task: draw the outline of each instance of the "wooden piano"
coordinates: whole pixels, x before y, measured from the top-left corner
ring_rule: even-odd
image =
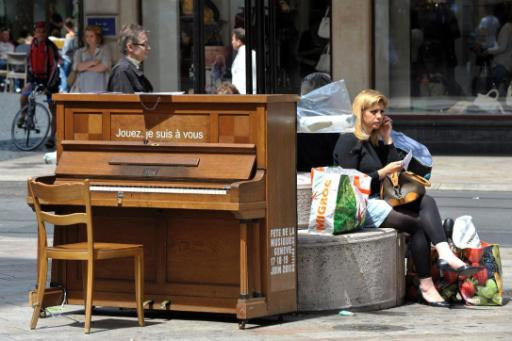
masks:
[[[95,241],[144,244],[145,251],[145,308],[235,314],[243,325],[247,319],[296,311],[296,133],[296,95],[221,95],[113,94],[56,94],[53,98],[57,106],[57,142],[58,162],[55,175],[36,179],[48,183],[67,183],[87,178],[91,180]],[[134,307],[132,271],[130,259],[98,262],[95,274],[94,304]],[[51,283],[66,288],[69,303],[82,304],[81,265],[77,262],[53,261]],[[62,229],[57,226],[54,233],[54,244],[75,242],[85,239],[84,229]],[[71,211],[79,209],[73,205],[51,202],[57,211]]]

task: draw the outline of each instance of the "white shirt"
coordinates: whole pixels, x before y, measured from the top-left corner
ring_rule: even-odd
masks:
[[[245,50],[245,45],[242,45],[238,50],[237,54],[233,62],[231,69],[232,77],[232,81],[233,85],[237,88],[240,94],[246,94],[246,83]],[[253,94],[257,93],[256,92],[256,54],[254,50],[252,52],[252,72],[253,90]]]

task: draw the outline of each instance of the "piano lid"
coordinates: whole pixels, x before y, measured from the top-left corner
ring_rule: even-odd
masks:
[[[155,180],[178,180],[228,181],[247,180],[252,178],[255,166],[256,156],[256,149],[254,144],[187,143],[173,143],[143,144],[139,142],[88,141],[62,141],[63,150],[56,169],[56,176],[60,178],[89,178]]]

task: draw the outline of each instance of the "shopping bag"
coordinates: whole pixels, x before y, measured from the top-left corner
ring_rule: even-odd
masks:
[[[339,167],[319,167],[312,169],[311,173],[312,179],[312,200],[309,223],[309,231],[325,234],[338,234],[351,231],[358,228],[363,224],[366,212],[367,203],[370,190],[371,178],[367,175],[354,169],[346,169]]]
[[[481,242],[481,247],[475,248],[467,248],[462,250],[462,258],[465,262],[474,266],[481,266],[484,268],[474,275],[467,278],[461,278],[459,290],[463,299],[467,304],[474,305],[503,305],[503,287],[501,259],[499,249],[499,245],[485,242]]]

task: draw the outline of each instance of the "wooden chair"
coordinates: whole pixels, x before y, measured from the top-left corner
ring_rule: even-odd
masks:
[[[7,60],[6,86],[9,82],[10,93],[15,91],[15,80],[18,79],[23,80],[25,85],[27,78],[27,67],[26,60],[27,56],[26,53],[20,52],[6,52]]]
[[[84,329],[85,333],[89,333],[90,329],[91,312],[93,303],[94,273],[95,260],[129,257],[134,257],[136,306],[139,326],[144,326],[143,296],[144,275],[143,260],[143,246],[135,244],[123,244],[94,242],[89,185],[89,181],[85,180],[83,184],[49,185],[29,180],[29,191],[33,199],[38,225],[38,266],[37,297],[33,305],[33,313],[31,323],[31,330],[36,328],[45,291],[49,258],[64,260],[81,260],[87,262],[83,272],[85,316],[85,324]],[[86,228],[87,242],[57,245],[52,247],[48,246],[46,228],[45,223],[61,226],[66,226],[80,224],[85,224]],[[76,213],[60,215],[43,211],[42,205],[46,203],[56,203],[61,204],[70,202],[75,205],[85,205],[85,213]]]

